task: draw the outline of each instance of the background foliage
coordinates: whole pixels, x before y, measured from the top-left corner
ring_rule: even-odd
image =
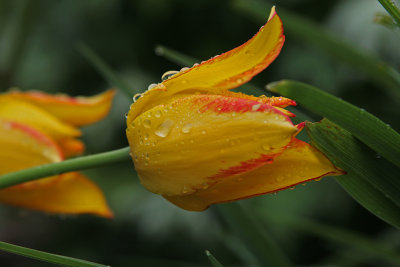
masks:
[[[134,92],[142,92],[151,83],[160,81],[161,73],[180,67],[155,53],[155,45],[162,45],[200,59],[206,59],[241,44],[255,34],[263,22],[259,22],[240,5],[241,1],[121,0],[52,1],[48,0],[0,0],[0,90],[4,91],[15,85],[23,90],[37,89],[49,92],[61,92],[73,95],[90,95],[106,90],[110,85],[77,49],[77,42],[83,42],[100,56]],[[85,172],[100,185],[116,215],[114,221],[89,216],[61,217],[0,206],[0,240],[49,252],[116,266],[144,265],[183,266],[210,266],[204,250],[209,250],[225,266],[258,264],[259,260],[241,240],[218,206],[201,213],[187,212],[174,207],[160,197],[145,190],[138,181],[131,161]],[[293,189],[240,202],[258,216],[258,220],[281,249],[295,264],[340,265],[354,266],[365,264],[372,266],[395,264],[396,255],[384,253],[400,247],[400,232],[371,214],[357,203],[330,177]],[[306,82],[344,99],[374,114],[398,131],[400,127],[398,107],[383,86],[361,71],[298,37],[299,33],[287,32],[285,45],[279,57],[268,69],[255,78],[254,83],[260,87],[272,81],[290,79]],[[400,66],[399,32],[373,22],[377,12],[386,12],[375,0],[328,1],[306,0],[283,0],[269,4],[264,12],[267,19],[270,5],[277,4],[277,11],[286,10],[307,18],[350,42],[357,50],[385,61],[398,70]],[[120,92],[116,97],[112,111],[106,120],[83,129],[88,154],[100,152],[126,146],[124,113],[128,111],[131,101]],[[12,266],[46,266],[46,263],[0,252],[0,262]],[[364,246],[355,246],[353,236],[365,238]],[[329,237],[329,233],[344,234],[342,241]],[[384,252],[375,254],[367,251],[378,251],[372,245],[382,245]],[[320,119],[316,114],[309,114],[316,120]]]

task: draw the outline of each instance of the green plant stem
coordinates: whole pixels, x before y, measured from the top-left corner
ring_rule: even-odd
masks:
[[[73,258],[49,253],[36,250],[15,245],[3,242],[0,241],[0,250],[6,251],[12,253],[39,260],[48,262],[64,266],[68,266],[91,267],[108,267],[105,265],[99,264],[83,260]]]
[[[212,255],[210,251],[206,250],[205,252],[210,262],[213,267],[223,267],[223,265]]]
[[[111,151],[87,156],[84,156],[55,163],[37,166],[32,168],[26,169],[19,171],[10,173],[0,176],[0,189],[3,188],[34,180],[44,177],[56,175],[67,172],[79,170],[87,169],[95,167],[99,167],[127,160],[130,158],[129,152],[131,148],[127,147],[123,148]]]
[[[393,1],[391,0],[378,0],[381,4],[392,17],[395,21],[397,26],[400,27],[400,11]]]

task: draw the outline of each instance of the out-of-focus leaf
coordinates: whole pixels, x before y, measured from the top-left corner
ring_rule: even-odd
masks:
[[[82,43],[78,43],[76,47],[79,52],[91,63],[93,67],[95,67],[100,74],[109,82],[111,86],[115,86],[122,91],[130,98],[134,95],[135,91],[131,90],[129,86],[123,82],[107,64],[91,49],[86,45]]]
[[[223,265],[212,255],[210,251],[206,250],[205,252],[210,262],[213,267],[223,267]]]
[[[315,113],[327,118],[350,132],[359,139],[374,150],[381,156],[385,158],[400,167],[400,135],[396,131],[373,115],[347,102],[327,93],[315,87],[302,83],[294,81],[283,80],[279,82],[268,84],[267,89],[271,91],[295,100],[303,107],[307,108]],[[397,183],[400,187],[400,179],[397,179]]]
[[[374,22],[382,25],[390,29],[393,29],[396,25],[395,21],[393,20],[391,16],[385,14],[379,13],[378,13],[375,15]]]
[[[399,28],[400,26],[400,11],[399,9],[394,2],[396,0],[378,0],[381,4],[393,18],[396,22],[396,24]]]
[[[225,222],[230,226],[232,230],[254,254],[262,266],[289,266],[291,265],[290,261],[263,227],[254,215],[237,203],[230,203],[217,206]]]
[[[3,242],[0,241],[0,250],[6,251],[12,253],[39,260],[65,266],[93,267],[106,267],[106,265],[99,264],[83,260],[73,258],[49,253],[36,250],[15,245]]]
[[[390,248],[379,242],[366,236],[340,228],[336,226],[329,225],[303,218],[297,217],[268,216],[269,221],[290,227],[292,229],[300,230],[327,240],[340,243],[349,247],[352,249],[356,249],[366,255],[372,256],[375,258],[379,258],[393,264],[400,265],[400,255],[392,248]]]
[[[386,90],[396,101],[400,103],[400,74],[392,67],[386,63],[364,52],[361,48],[355,47],[338,36],[332,33],[315,23],[303,17],[285,10],[280,7],[276,9],[282,19],[285,31],[288,36],[292,36],[298,39],[311,44],[321,49],[334,58],[346,63],[363,72],[373,79],[382,90]],[[267,17],[266,10],[269,10],[271,4],[257,0],[234,0],[235,7],[242,12],[249,15],[249,17],[259,23],[264,22]]]
[[[362,205],[378,217],[395,226],[400,228],[400,169],[383,158],[377,158],[375,153],[345,130],[326,119],[318,123],[307,123],[306,128],[314,146],[319,149],[339,167],[347,171],[347,175],[336,178],[340,185]]]

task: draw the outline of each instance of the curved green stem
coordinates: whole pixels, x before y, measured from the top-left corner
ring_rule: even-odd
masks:
[[[381,4],[392,17],[396,22],[397,26],[399,26],[400,28],[400,11],[399,9],[392,0],[378,0]]]
[[[130,159],[129,151],[129,147],[123,148],[111,151],[87,156],[84,156],[55,163],[37,166],[32,168],[26,169],[19,171],[10,173],[0,176],[0,189],[3,188],[34,180],[39,179],[43,177],[51,176],[67,172],[86,169],[96,167],[98,167],[123,161]]]

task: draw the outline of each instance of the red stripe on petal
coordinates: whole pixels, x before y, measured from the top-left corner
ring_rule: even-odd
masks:
[[[282,153],[277,153],[272,155],[268,155],[262,154],[259,158],[247,160],[247,161],[240,162],[240,164],[235,166],[233,166],[227,169],[220,170],[217,174],[207,178],[212,179],[217,179],[224,178],[239,174],[250,171],[254,169],[264,165],[273,163],[273,159],[277,156],[281,154]]]

